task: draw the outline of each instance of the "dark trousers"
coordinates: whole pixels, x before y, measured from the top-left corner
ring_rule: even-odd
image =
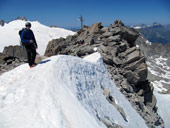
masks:
[[[36,54],[36,50],[34,49],[26,48],[27,53],[28,61],[29,66],[32,66],[35,62]]]

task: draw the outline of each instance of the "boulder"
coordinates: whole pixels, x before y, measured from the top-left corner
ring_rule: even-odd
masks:
[[[112,23],[111,25],[112,29],[114,27],[119,27],[124,26],[124,24],[121,20],[117,19],[119,20],[115,20],[113,25]]]
[[[150,110],[154,109],[155,105],[156,106],[157,101],[155,97],[152,92],[147,92],[149,93],[145,93],[144,97],[146,106],[148,106],[148,107],[152,109]]]
[[[115,47],[113,46],[118,45],[121,43],[119,42],[107,42],[106,44],[111,47]]]
[[[113,63],[118,66],[120,66],[121,65],[123,61],[121,60],[117,57],[113,57]]]
[[[118,53],[122,53],[122,52],[126,51],[127,47],[127,44],[124,42],[123,42],[119,45],[118,49]]]
[[[3,66],[1,65],[5,64],[5,58],[8,56],[2,53],[0,53],[0,65]]]
[[[139,79],[138,81],[141,82],[145,82],[147,78],[147,70],[148,72],[146,63],[143,63],[138,67],[137,68],[135,71],[136,74],[138,75]]]
[[[104,27],[101,29],[101,33],[102,31],[104,33],[109,31],[109,28],[108,27]]]
[[[49,57],[50,56],[59,54],[57,53],[63,49],[61,48],[64,48],[68,45],[65,43],[65,39],[63,38],[58,38],[60,39],[55,39],[51,40],[48,44],[44,55]]]
[[[107,54],[108,53],[108,49],[103,45],[101,44],[98,49],[99,51],[100,53],[100,51]]]
[[[124,80],[121,82],[121,87],[125,90],[127,91],[125,92],[132,93],[133,92],[133,88],[129,85],[126,79],[122,79]]]
[[[77,50],[76,52],[77,56],[79,56],[80,57],[85,55],[94,53],[93,47],[87,46],[85,47],[83,47]]]
[[[128,70],[126,71],[125,71],[124,75],[126,79],[127,77],[127,81],[132,84],[137,84],[139,80],[139,77],[133,72],[129,70]]]
[[[111,55],[108,55],[104,53],[101,53],[101,54],[103,58],[104,63],[111,65],[113,64],[113,59]]]
[[[135,46],[135,41],[139,36],[140,35],[139,32],[138,33],[135,29],[131,28],[125,27],[122,29],[122,33],[121,33],[123,40],[124,38],[127,42],[128,40],[128,42],[131,47]]]
[[[104,33],[99,37],[103,38],[107,38],[113,35],[113,33],[111,32],[106,32]]]
[[[145,57],[143,57],[138,60],[132,63],[125,65],[124,64],[124,69],[127,70],[133,70],[133,71],[137,69],[139,66],[140,65],[143,63],[145,63]],[[123,66],[122,65],[122,67],[123,67]]]
[[[19,46],[17,45],[15,46],[9,46],[4,48],[3,53],[4,54],[8,56],[12,56],[17,58],[21,61],[26,61],[27,59],[27,55],[26,50],[23,46]]]
[[[111,28],[110,31],[110,33],[111,31],[113,35],[117,35],[122,33],[122,28],[120,27],[113,27],[115,28]]]
[[[102,33],[101,32],[101,30],[103,27],[101,22],[97,23],[92,25],[83,32],[81,32],[79,36],[78,35],[77,40],[84,40],[86,44],[87,43],[94,37],[94,35]]]
[[[108,39],[109,42],[119,42],[121,37],[119,36],[121,35],[117,35],[113,36],[110,36]]]
[[[135,51],[136,49],[135,45],[134,47],[132,47],[128,49],[125,51],[125,55],[127,55]]]
[[[135,50],[135,51],[131,53],[128,55],[125,63],[128,64],[138,60],[139,58],[140,60],[140,54],[139,50]]]

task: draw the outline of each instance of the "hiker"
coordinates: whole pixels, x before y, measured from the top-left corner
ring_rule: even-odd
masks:
[[[28,63],[31,69],[33,67],[36,65],[35,62],[36,54],[36,50],[38,47],[36,42],[35,37],[32,30],[30,29],[31,27],[31,23],[27,22],[25,25],[26,28],[23,29],[21,35],[21,41],[24,47],[26,48],[28,60]]]

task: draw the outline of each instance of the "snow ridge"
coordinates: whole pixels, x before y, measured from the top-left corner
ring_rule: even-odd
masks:
[[[36,128],[107,128],[99,118],[110,124],[114,123],[120,125],[124,127],[137,128],[135,127],[143,128],[147,127],[144,120],[140,117],[127,100],[121,93],[112,80],[110,79],[107,71],[99,54],[95,53],[90,56],[84,60],[80,58],[69,56],[55,56],[51,57],[44,61],[32,70],[29,69],[26,63],[10,71],[5,73],[0,76],[0,122],[0,127],[3,128],[31,128],[29,127]],[[103,89],[109,89],[112,96],[116,101],[119,106],[123,108],[124,111],[127,116],[127,121],[123,118],[117,109],[107,101],[103,94]],[[96,63],[90,61],[97,57]]]

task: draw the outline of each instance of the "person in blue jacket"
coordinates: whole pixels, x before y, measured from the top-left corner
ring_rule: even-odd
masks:
[[[31,68],[35,66],[36,50],[38,48],[36,40],[33,32],[30,28],[31,28],[31,23],[28,22],[25,24],[26,28],[22,31],[21,36],[21,41],[25,47],[27,52],[28,62],[28,63],[30,67]]]

